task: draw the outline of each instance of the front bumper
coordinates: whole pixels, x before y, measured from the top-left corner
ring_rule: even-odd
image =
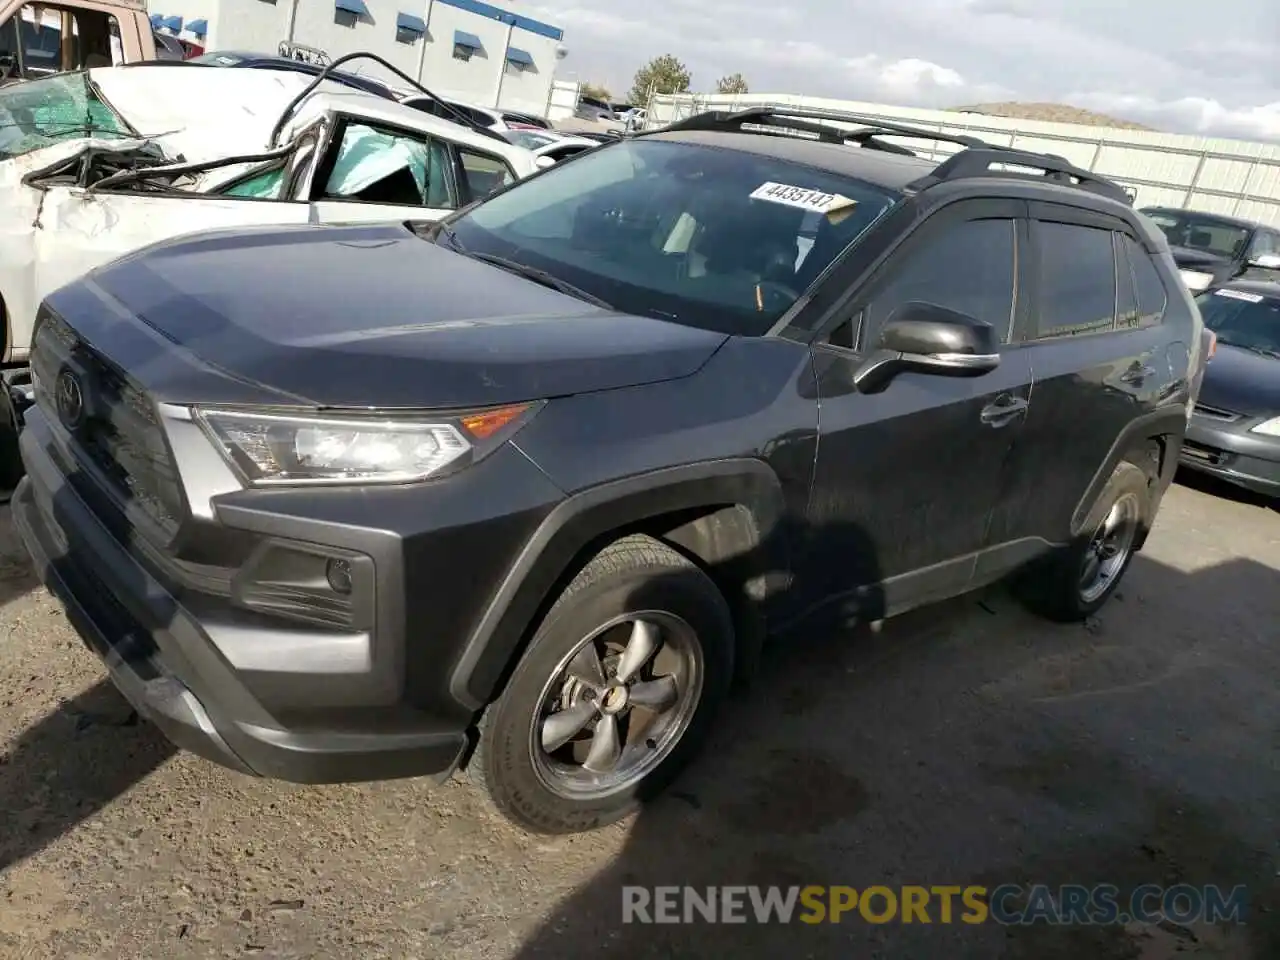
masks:
[[[417,616],[428,597],[412,586],[414,570],[401,561],[441,536],[388,537],[400,548],[397,562],[387,564],[377,583],[382,610],[397,609],[400,618],[385,618],[364,675],[343,673],[349,666],[314,654],[292,622],[256,623],[251,632],[241,625],[235,649],[226,645],[226,624],[239,615],[229,601],[169,589],[128,536],[122,540],[90,507],[57,458],[54,430],[34,407],[19,440],[27,472],[12,500],[15,523],[42,580],[66,607],[69,620],[103,661],[120,692],[177,746],[244,773],[302,783],[376,780],[412,776],[447,778],[468,748],[471,713],[436,693],[447,688],[449,668],[466,635],[435,637]],[[289,651],[288,674],[236,667],[239,656],[271,649]],[[297,518],[258,509],[253,516],[315,543],[318,529]],[[490,584],[478,583],[472,597],[453,590],[451,608],[437,616],[440,623],[467,614],[467,603],[484,595]],[[412,649],[406,649],[407,624],[415,625]],[[425,558],[415,565],[424,576],[430,564]]]
[[[1187,468],[1219,478],[1247,490],[1264,495],[1280,497],[1280,439],[1249,433],[1246,425],[1217,423],[1196,413],[1189,424],[1180,456],[1180,463]]]

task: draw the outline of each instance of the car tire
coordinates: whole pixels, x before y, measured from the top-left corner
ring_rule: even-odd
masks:
[[[734,659],[733,621],[726,600],[707,574],[683,555],[653,538],[632,534],[609,545],[582,568],[547,613],[497,701],[483,714],[478,745],[468,770],[503,815],[534,833],[561,834],[588,831],[616,822],[662,791],[697,753],[730,686]]]
[[[1060,549],[1027,571],[1018,583],[1018,591],[1027,607],[1040,615],[1057,622],[1079,622],[1096,613],[1115,591],[1150,526],[1150,478],[1139,466],[1125,460],[1119,464],[1106,484],[1082,527],[1082,533],[1071,545]]]

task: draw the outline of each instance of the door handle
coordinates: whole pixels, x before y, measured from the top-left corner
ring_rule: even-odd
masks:
[[[1127,369],[1119,378],[1121,382],[1132,385],[1140,385],[1144,383],[1146,379],[1156,374],[1156,369],[1149,365],[1139,365],[1135,364]]]
[[[1005,426],[1025,413],[1029,407],[1029,402],[1028,398],[1005,395],[998,398],[981,410],[980,419],[983,424],[997,428]]]

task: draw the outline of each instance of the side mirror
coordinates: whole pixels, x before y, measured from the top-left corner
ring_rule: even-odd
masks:
[[[955,377],[974,377],[986,374],[999,365],[999,336],[990,324],[954,310],[924,302],[909,302],[895,311],[882,331],[876,349],[854,374],[854,386],[861,393],[879,393],[900,373],[907,371]]]
[[[542,154],[535,159],[535,165],[540,169],[544,169],[554,165],[556,162],[554,158]]]
[[[1250,258],[1248,265],[1264,269],[1280,270],[1280,255],[1274,254],[1261,254]]]

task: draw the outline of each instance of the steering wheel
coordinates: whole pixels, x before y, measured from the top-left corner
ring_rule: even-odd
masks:
[[[758,312],[780,313],[786,310],[799,298],[800,294],[787,285],[777,281],[769,280],[761,280],[755,286],[755,304]]]

